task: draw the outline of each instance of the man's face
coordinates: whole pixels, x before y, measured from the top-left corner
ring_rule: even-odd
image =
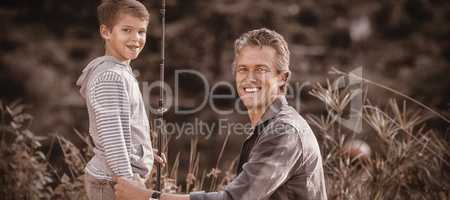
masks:
[[[237,90],[240,97],[247,109],[250,110],[264,108],[270,105],[275,98],[280,94],[280,88],[284,83],[281,73],[278,72],[275,66],[276,51],[272,47],[264,46],[262,48],[254,46],[245,46],[235,58],[235,78]]]
[[[101,36],[105,39],[106,43],[107,53],[115,57],[121,61],[125,61],[128,62],[136,58],[144,47],[146,40],[146,36],[148,21],[126,14],[120,14],[116,23],[112,28],[112,30],[104,25],[101,26]]]

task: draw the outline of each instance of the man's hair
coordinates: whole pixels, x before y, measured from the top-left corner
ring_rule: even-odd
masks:
[[[264,28],[249,31],[243,34],[235,41],[234,46],[235,58],[245,46],[253,46],[262,48],[264,46],[272,47],[276,52],[276,56],[274,65],[279,73],[287,73],[286,85],[281,88],[282,92],[286,93],[287,87],[287,82],[289,81],[290,75],[289,63],[290,61],[290,52],[287,43],[283,37],[283,36],[276,32],[271,30]]]
[[[103,0],[101,4],[97,8],[97,13],[100,26],[101,25],[105,25],[110,28],[114,26],[120,16],[121,15],[125,14],[140,18],[143,20],[149,21],[150,17],[149,13],[146,7],[140,2],[136,0]]]

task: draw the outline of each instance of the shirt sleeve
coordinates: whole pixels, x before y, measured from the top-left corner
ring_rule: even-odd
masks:
[[[190,194],[190,200],[237,200],[241,199],[264,200],[269,199],[276,189],[288,180],[294,166],[300,158],[302,153],[301,142],[296,129],[292,126],[288,124],[283,123],[277,125],[267,132],[262,134],[260,139],[255,145],[250,153],[248,162],[243,165],[243,170],[229,185],[225,187],[224,191],[207,193],[201,192],[194,192]]]
[[[95,114],[95,120],[100,144],[104,151],[107,165],[109,166],[114,176],[132,177],[132,170],[130,162],[129,153],[126,144],[130,142],[131,138],[130,137],[130,104],[124,80],[120,75],[115,72],[107,71],[99,75],[95,80],[92,93],[92,107]]]

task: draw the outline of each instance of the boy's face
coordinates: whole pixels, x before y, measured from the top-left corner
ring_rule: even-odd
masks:
[[[105,24],[100,26],[101,37],[105,40],[106,46],[106,54],[113,56],[121,61],[129,63],[129,62],[137,57],[143,48],[145,44],[146,40],[146,36],[148,21],[138,18],[128,14],[120,14],[115,24],[112,28],[108,28]]]

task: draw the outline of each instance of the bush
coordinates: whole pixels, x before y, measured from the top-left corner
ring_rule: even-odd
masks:
[[[32,120],[32,116],[23,112],[25,107],[17,102],[8,105],[4,105],[0,100],[0,132],[1,136],[0,143],[0,153],[2,160],[0,164],[0,194],[3,199],[49,199],[52,195],[54,190],[48,185],[54,181],[45,155],[38,149],[41,145],[40,141],[46,138],[36,136],[29,130],[29,126]]]

